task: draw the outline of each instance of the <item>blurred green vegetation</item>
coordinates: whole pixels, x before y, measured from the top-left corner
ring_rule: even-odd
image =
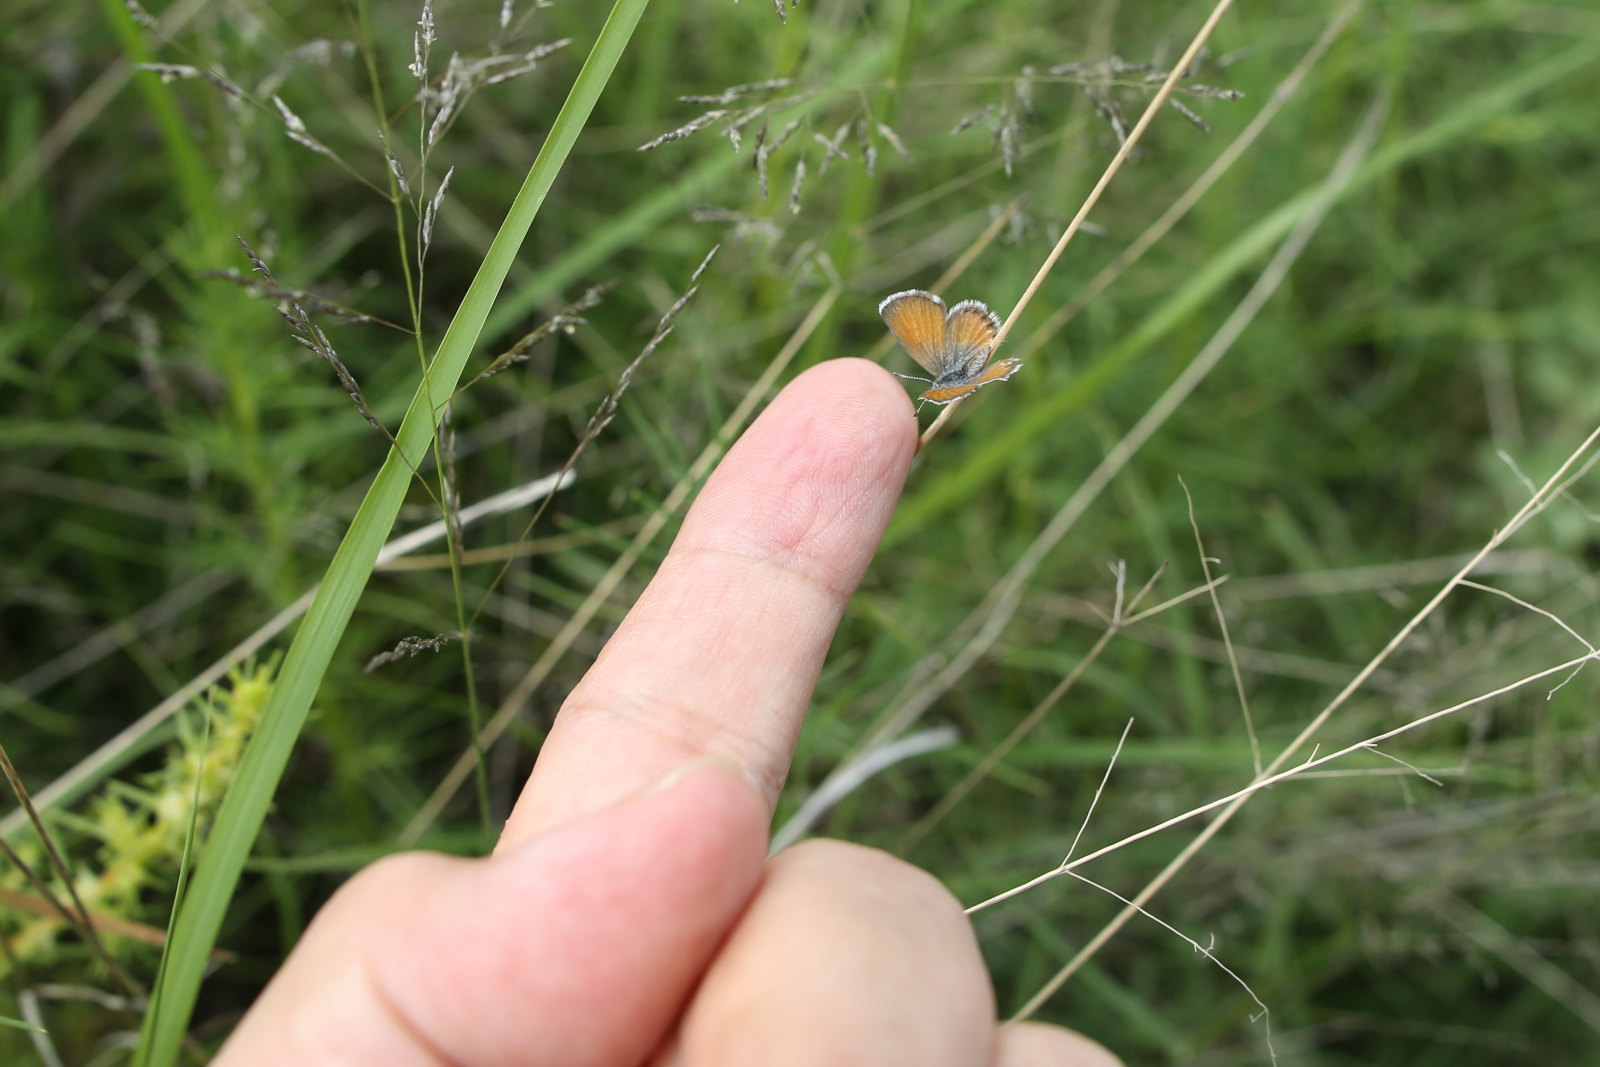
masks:
[[[1145,607],[1203,584],[1186,483],[1266,758],[1278,753],[1600,423],[1599,9],[1592,4],[1367,2],[1244,156],[1158,244],[1048,337],[1044,325],[1182,194],[1255,116],[1343,5],[1318,1],[1230,12],[1181,98],[1210,131],[1167,108],[1009,336],[1027,369],[964,406],[918,462],[895,522],[836,639],[777,819],[780,823],[985,622],[1006,573],[1229,316],[1375,106],[1382,133],[1282,285],[1212,371],[1029,574],[999,635],[914,726],[955,725],[960,742],[870,778],[814,829],[904,852],[974,903],[1050,869],[1073,841],[1125,721],[1135,720],[1080,854],[1244,786],[1254,768],[1217,615],[1200,595],[1120,632],[1004,761],[935,823],[922,821],[1086,655],[1104,631],[1120,560],[1130,595],[1165,565]],[[32,790],[43,789],[294,602],[318,580],[388,446],[270,304],[213,273],[248,270],[241,234],[283,284],[383,320],[353,324],[312,308],[379,419],[395,428],[419,377],[403,258],[418,247],[409,205],[402,253],[364,57],[379,74],[398,159],[424,203],[454,166],[419,285],[424,351],[436,346],[604,18],[604,4],[525,5],[502,34],[495,5],[442,5],[431,66],[573,39],[526,75],[472,94],[422,169],[411,63],[415,8],[176,3],[152,32],[112,2],[95,12],[27,1],[12,5],[0,63],[0,537],[0,741]],[[1154,86],[1210,9],[1193,3],[1055,5],[935,0],[794,7],[656,0],[526,241],[468,376],[596,283],[616,282],[583,324],[461,395],[453,408],[455,484],[465,505],[555,471],[712,244],[723,245],[694,298],[492,591],[504,556],[524,541],[527,508],[468,526],[463,581],[479,704],[492,714],[671,494],[810,312],[826,312],[782,375],[880,342],[879,298],[934,281],[969,249],[977,258],[946,294],[1009,310],[1118,146],[1110,112],[1134,121]],[[1600,1058],[1600,911],[1595,908],[1598,677],[1592,667],[1555,693],[1539,681],[1383,746],[1436,785],[1373,753],[1259,795],[1149,904],[1153,913],[1214,951],[1267,1006],[1282,1063],[1588,1063]],[[455,632],[458,600],[439,540],[372,580],[330,669],[218,946],[238,956],[207,981],[194,1031],[216,1043],[332,889],[358,865],[407,841],[466,853],[487,848],[559,702],[666,551],[678,508],[488,754],[489,826],[467,782],[435,820],[417,816],[469,745],[463,660],[455,644],[363,674],[366,661],[406,637]],[[1172,932],[1136,918],[1041,1009],[1137,1063],[1268,1063],[1255,1003]],[[1557,622],[1492,591],[1453,592],[1315,737],[1323,753],[1498,688],[1585,651]],[[1474,576],[1596,640],[1596,495],[1592,476],[1531,521]],[[1017,1010],[1120,909],[1098,890],[1061,878],[977,918],[1005,1012]],[[14,1017],[49,983],[42,1016],[66,1063],[104,1062],[138,1017],[61,991],[113,988],[88,949],[66,938],[11,967],[1,1013]],[[1198,821],[1116,851],[1082,873],[1131,897],[1194,836]],[[50,818],[80,870],[96,870],[107,837],[88,798]],[[777,101],[731,145],[722,122],[642,153],[635,149],[707,111]],[[170,718],[128,748],[119,775],[137,780],[184,742]],[[130,61],[204,66],[242,91],[130,70]],[[431,475],[403,510],[396,534],[439,518]],[[780,77],[793,83],[713,104],[677,100]],[[157,950],[114,940],[127,968],[149,983]],[[286,137],[275,93],[330,155]],[[170,888],[127,917],[165,929]],[[18,1031],[0,1030],[4,1062],[37,1062]],[[797,119],[770,156],[763,200],[754,156]]]

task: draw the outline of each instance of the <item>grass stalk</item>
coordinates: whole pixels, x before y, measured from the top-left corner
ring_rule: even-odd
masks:
[[[354,609],[410,484],[411,474],[433,442],[442,405],[450,398],[489,314],[489,310],[538,211],[608,81],[649,0],[618,0],[604,25],[417,390],[386,459],[355,516],[292,643],[258,731],[245,752],[198,861],[189,893],[180,902],[158,989],[143,1028],[135,1063],[159,1066],[175,1062],[199,991],[204,967],[277,786],[329,662]]]

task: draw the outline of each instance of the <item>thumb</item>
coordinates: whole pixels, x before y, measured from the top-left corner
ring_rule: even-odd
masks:
[[[420,852],[391,856],[356,875],[324,908],[215,1062],[225,1067],[288,1062],[486,1067],[504,1064],[614,1065],[639,1063],[662,1041],[722,940],[759,884],[764,862],[767,810],[760,796],[732,765],[716,759],[694,761],[642,794],[486,859],[464,860]]]

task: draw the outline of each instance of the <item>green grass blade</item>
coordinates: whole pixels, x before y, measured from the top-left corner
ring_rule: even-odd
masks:
[[[196,773],[189,805],[189,816],[179,859],[177,881],[173,896],[173,907],[169,915],[166,930],[167,945],[172,942],[176,920],[181,910],[192,868],[200,827],[199,820],[205,774]],[[161,1013],[162,992],[166,989],[167,970],[175,957],[169,952],[163,954],[152,989],[147,1018]],[[202,733],[196,766],[204,768],[209,747],[213,715],[211,702],[203,695],[199,701],[202,719]]]
[[[166,1065],[175,1061],[197,997],[204,968],[237,883],[322,678],[406,494],[413,469],[422,462],[436,431],[439,408],[453,392],[523,239],[617,63],[649,0],[617,0],[541,149],[468,290],[406,414],[393,447],[363,501],[290,648],[260,726],[241,759],[234,784],[223,801],[176,920],[164,967],[158,1007],[146,1019],[135,1063]]]
[[[27,1032],[44,1034],[49,1032],[45,1028],[26,1021],[7,1016],[0,1016],[0,1027],[19,1029]]]

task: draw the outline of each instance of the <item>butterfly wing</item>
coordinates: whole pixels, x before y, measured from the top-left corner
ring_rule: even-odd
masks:
[[[938,296],[921,290],[910,290],[892,294],[881,302],[879,311],[887,326],[915,361],[936,378],[945,370],[946,326],[945,304]]]
[[[948,347],[946,368],[955,378],[970,379],[978,375],[992,353],[1001,325],[999,318],[978,300],[963,300],[950,309],[945,324],[946,343]]]
[[[985,385],[993,382],[1006,380],[1022,367],[1020,360],[1008,358],[994,362],[970,379],[954,385],[942,386],[937,385],[921,394],[918,400],[940,405],[944,405],[963,398]]]

